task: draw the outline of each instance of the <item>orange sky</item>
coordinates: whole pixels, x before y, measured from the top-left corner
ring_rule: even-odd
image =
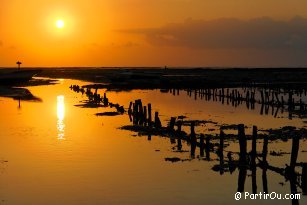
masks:
[[[307,66],[307,1],[302,0],[186,0],[44,0],[0,0],[0,66],[15,66],[15,62],[19,60],[23,62],[23,66],[165,66]],[[62,19],[65,23],[65,27],[61,29],[55,27],[56,19]]]

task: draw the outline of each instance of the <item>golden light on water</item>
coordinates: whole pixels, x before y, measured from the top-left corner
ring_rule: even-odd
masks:
[[[57,95],[57,118],[58,118],[57,122],[58,138],[59,140],[63,140],[65,136],[65,132],[64,134],[65,128],[64,120],[65,114],[65,106],[64,97],[63,95],[59,95],[58,97]]]

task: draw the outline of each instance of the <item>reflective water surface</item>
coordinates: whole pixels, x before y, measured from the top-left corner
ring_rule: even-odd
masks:
[[[236,168],[232,171],[226,165],[224,171],[213,169],[222,162],[218,153],[211,151],[209,158],[201,158],[198,148],[194,160],[190,155],[190,145],[182,141],[182,152],[177,152],[177,143],[165,137],[153,136],[149,139],[145,136],[139,136],[135,133],[117,128],[131,123],[127,114],[114,116],[98,116],[94,114],[115,110],[109,107],[83,108],[76,106],[88,98],[84,94],[72,92],[68,87],[73,84],[84,85],[89,83],[72,80],[61,80],[55,85],[28,87],[33,95],[40,98],[42,102],[20,101],[15,99],[0,97],[1,112],[0,122],[0,204],[33,204],[69,204],[73,205],[86,204],[244,204],[297,204],[292,200],[235,200],[234,195],[238,189],[242,189],[242,175],[244,179],[244,192],[275,192],[281,194],[291,193],[294,183],[298,193],[302,192],[302,178],[299,174],[294,182],[284,176],[282,172],[291,161],[292,141],[269,141],[267,161],[271,167],[264,169],[258,167],[252,171]],[[306,119],[297,118],[289,119],[287,113],[280,113],[277,118],[272,115],[260,115],[260,106],[251,111],[242,106],[235,107],[217,102],[195,99],[182,91],[178,96],[156,90],[134,90],[122,92],[107,91],[108,98],[112,101],[128,107],[130,102],[140,98],[145,103],[151,103],[154,111],[159,111],[162,124],[165,126],[171,117],[183,115],[192,120],[210,120],[219,124],[209,123],[196,127],[196,133],[218,133],[220,124],[238,124],[243,123],[247,126],[246,133],[251,135],[251,126],[256,125],[259,129],[278,128],[284,126],[304,127]],[[305,139],[300,139],[298,147],[297,164],[307,162],[307,149]],[[238,153],[239,143],[226,140],[225,159],[228,152]],[[261,154],[263,147],[263,139],[258,139],[257,150]],[[164,160],[169,157],[179,157],[181,161],[174,163]],[[307,200],[306,195],[301,195],[300,204],[305,204]],[[270,151],[285,152],[280,156],[273,156]],[[251,141],[247,141],[248,152],[251,148]],[[296,171],[301,174],[303,169],[296,167]],[[98,91],[101,95],[106,91],[102,89]],[[233,155],[234,160],[239,157]]]

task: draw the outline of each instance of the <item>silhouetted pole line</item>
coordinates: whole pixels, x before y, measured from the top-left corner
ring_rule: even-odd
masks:
[[[200,99],[204,99],[207,101],[218,101],[224,104],[231,105],[237,107],[245,103],[247,108],[254,110],[255,108],[255,104],[260,104],[261,106],[260,114],[264,114],[268,115],[270,109],[273,116],[277,117],[279,112],[283,113],[286,108],[289,113],[289,118],[291,119],[293,113],[301,117],[301,115],[307,115],[307,104],[303,101],[302,97],[306,96],[306,89],[302,90],[293,90],[258,88],[230,88],[209,88],[205,89],[186,89],[187,96],[192,97],[196,100]],[[177,94],[179,95],[179,90],[177,89],[170,89],[169,92],[176,96],[175,90],[177,90]]]
[[[253,193],[257,193],[256,172],[256,167],[259,167],[263,169],[262,180],[263,178],[263,188],[264,192],[268,193],[267,183],[266,170],[269,170],[279,174],[285,177],[285,179],[290,181],[291,194],[297,194],[297,187],[301,188],[306,195],[307,187],[307,167],[306,163],[297,163],[297,160],[299,148],[299,141],[300,137],[299,133],[294,132],[292,139],[292,146],[291,153],[290,166],[286,166],[286,168],[281,168],[272,166],[267,162],[268,142],[268,137],[264,137],[263,141],[262,162],[259,158],[259,163],[257,166],[256,161],[257,153],[256,149],[257,131],[257,127],[253,125],[252,146],[252,150],[249,155],[250,160],[249,164],[247,161],[246,150],[246,141],[244,129],[244,125],[240,124],[238,127],[238,134],[240,146],[240,156],[238,168],[239,168],[238,185],[237,191],[242,192],[244,191],[244,187],[247,171],[249,168],[252,172],[252,189]],[[296,173],[294,168],[297,166],[302,166],[302,174]],[[294,204],[298,204],[296,200],[293,200]],[[297,179],[301,175],[301,180]]]
[[[176,136],[178,144],[177,148],[181,151],[182,145],[182,141],[186,141],[191,147],[191,156],[194,157],[196,147],[199,147],[200,151],[200,156],[204,156],[204,149],[206,152],[206,157],[209,158],[210,156],[210,152],[215,152],[219,157],[221,166],[225,165],[224,164],[224,158],[223,151],[224,145],[224,133],[221,128],[220,136],[214,138],[220,140],[219,146],[214,145],[210,142],[212,138],[208,136],[206,138],[201,132],[198,139],[195,130],[195,121],[191,121],[190,127],[191,127],[190,135],[181,131],[184,124],[183,120],[176,121],[177,117],[171,117],[168,127],[163,127],[161,122],[159,118],[159,113],[155,111],[155,119],[152,126],[150,126],[150,114],[147,118],[143,116],[141,110],[137,110],[139,104],[143,104],[140,99],[135,101],[135,103],[129,103],[134,105],[135,109],[134,111],[128,111],[128,113],[131,113],[135,116],[132,116],[134,125],[139,125],[144,126],[148,125],[152,130],[152,131],[156,129],[164,131],[164,135],[168,135],[170,137]],[[253,171],[257,167],[256,160],[257,153],[256,149],[257,131],[257,127],[253,125],[252,144],[252,149],[251,153],[247,153],[247,139],[245,135],[245,128],[243,124],[239,124],[238,127],[238,137],[240,146],[239,159],[239,165],[243,165],[246,166]],[[268,142],[268,136],[264,135],[263,151],[262,155],[263,159],[261,162],[262,166],[267,166]],[[178,129],[176,132],[174,128],[177,123]],[[151,108],[151,103],[147,106]],[[233,152],[229,152],[232,154],[238,154]],[[247,158],[251,159],[248,163]],[[267,168],[273,168],[269,166]]]
[[[211,138],[209,135],[205,139],[205,135],[200,134],[199,138],[195,131],[196,121],[191,121],[189,125],[190,127],[190,135],[182,131],[182,126],[188,126],[183,124],[185,122],[175,117],[171,117],[169,122],[167,126],[163,127],[159,116],[159,112],[155,111],[154,119],[152,122],[152,106],[149,102],[144,108],[145,109],[140,109],[143,103],[141,99],[138,99],[133,102],[132,101],[129,103],[129,107],[128,111],[129,117],[134,126],[138,126],[145,128],[147,132],[152,134],[156,133],[160,134],[159,133],[171,138],[172,143],[177,139],[177,149],[181,151],[182,145],[182,141],[184,141],[189,145],[191,149],[190,148],[191,157],[195,158],[195,152],[197,147],[199,147],[201,156],[204,156],[204,151],[206,152],[206,156],[209,160],[210,156],[210,152],[214,151],[218,152],[218,149],[214,150],[214,145],[210,142]],[[148,110],[146,113],[145,111],[147,106]],[[175,126],[178,126],[176,131]]]
[[[190,148],[191,158],[195,157],[196,148],[199,147],[200,156],[203,157],[205,151],[207,160],[210,160],[210,152],[217,154],[219,158],[219,168],[220,174],[224,174],[224,168],[228,165],[229,171],[233,170],[237,167],[239,168],[238,185],[237,191],[243,192],[247,175],[247,171],[251,169],[252,175],[252,189],[253,193],[257,193],[256,167],[260,167],[263,171],[262,175],[263,189],[268,194],[267,176],[265,171],[269,170],[279,174],[290,180],[290,185],[291,193],[297,193],[297,187],[301,187],[305,195],[307,192],[307,167],[306,163],[297,164],[298,151],[299,147],[299,136],[294,134],[292,138],[292,145],[290,165],[285,168],[275,167],[267,163],[268,145],[268,136],[264,135],[263,142],[262,160],[258,158],[259,163],[256,165],[257,153],[256,147],[257,133],[257,127],[253,125],[252,142],[252,151],[247,154],[247,140],[245,134],[245,128],[243,124],[238,124],[238,139],[240,147],[239,157],[239,161],[233,160],[231,155],[237,153],[231,152],[227,152],[228,164],[225,164],[224,155],[224,141],[225,135],[222,129],[220,131],[218,147],[215,149],[216,145],[212,144],[210,136],[205,137],[204,134],[200,134],[199,143],[195,131],[195,121],[191,121],[189,135],[182,131],[183,120],[177,120],[176,116],[171,118],[167,127],[163,127],[159,117],[159,113],[155,111],[154,121],[152,121],[152,107],[150,103],[143,106],[141,98],[129,103],[128,114],[134,125],[145,126],[152,130],[156,129],[160,130],[164,129],[171,140],[171,143],[177,143],[177,149],[182,150],[182,141],[186,141]],[[73,85],[69,87],[75,92],[85,94],[90,102],[98,105],[102,103],[106,106],[114,107],[120,112],[125,113],[124,107],[117,104],[110,103],[105,92],[102,98],[98,92],[98,87],[93,93],[89,87],[85,89],[77,85]],[[224,89],[220,90],[216,89],[212,91],[210,90],[199,92],[204,93],[208,92],[207,98],[210,100],[210,94],[213,100],[224,102],[225,92],[227,101],[233,102],[232,96],[243,99],[239,91],[233,90],[230,92],[227,88],[226,93]],[[255,90],[250,91],[246,89],[246,101],[255,103],[257,100],[252,100],[255,96]],[[290,108],[294,105],[293,93],[289,92],[288,104]],[[267,92],[262,92],[263,100],[267,102],[271,95]],[[302,166],[302,174],[296,173],[295,166]],[[172,90],[173,95],[179,94],[179,90]],[[279,98],[275,94],[275,99],[280,102]],[[151,140],[151,134],[148,134],[148,140]],[[196,91],[195,89],[194,98],[197,99]],[[300,175],[302,180],[298,180]],[[174,129],[177,124],[177,130]],[[295,200],[292,203],[297,204]],[[193,94],[189,93],[190,97]],[[269,105],[264,103],[264,105]]]
[[[244,192],[244,186],[248,169],[252,171],[252,187],[253,193],[257,193],[256,174],[256,168],[259,167],[263,170],[262,176],[263,184],[263,191],[268,192],[266,171],[269,170],[279,174],[290,180],[291,193],[297,193],[297,187],[302,188],[304,194],[307,194],[307,167],[306,163],[297,163],[298,152],[299,148],[299,133],[293,133],[292,140],[292,146],[290,164],[291,165],[284,168],[275,167],[267,163],[268,145],[268,136],[264,134],[263,142],[262,160],[257,157],[256,143],[257,137],[257,127],[253,125],[252,142],[252,149],[250,153],[247,153],[247,141],[244,124],[238,124],[238,139],[240,147],[239,153],[231,152],[229,151],[227,155],[228,160],[228,164],[225,164],[224,155],[224,143],[225,135],[223,129],[220,130],[220,135],[215,138],[220,140],[218,145],[211,143],[212,138],[201,133],[198,140],[195,130],[196,121],[190,121],[190,135],[182,131],[184,120],[179,120],[175,117],[172,116],[167,127],[163,127],[158,112],[155,112],[154,121],[152,121],[152,107],[150,103],[143,106],[142,99],[138,99],[129,103],[128,114],[134,125],[143,126],[149,128],[149,131],[161,130],[171,139],[171,143],[176,143],[177,139],[177,149],[182,150],[182,141],[186,141],[189,146],[190,144],[190,154],[193,159],[195,155],[196,148],[199,147],[200,156],[203,157],[205,151],[207,160],[210,160],[210,152],[217,154],[219,158],[219,168],[220,174],[224,174],[224,169],[227,165],[230,171],[236,169],[234,168],[239,167],[238,186],[237,191]],[[98,105],[103,102],[104,106],[116,107],[118,111],[123,113],[125,112],[124,107],[117,104],[110,103],[105,92],[103,97],[99,96],[97,87],[93,93],[89,87],[85,89],[76,85],[73,85],[69,87],[77,93],[81,92],[82,96],[85,93],[89,101]],[[302,166],[302,174],[296,173],[294,168],[297,166]],[[225,92],[221,89],[214,98],[219,98]],[[239,154],[239,160],[237,161],[232,159],[232,154]],[[291,93],[289,95],[289,103],[293,102]],[[240,94],[233,91],[231,92],[239,96]],[[151,134],[148,135],[148,140],[151,140]],[[258,158],[259,164],[255,163]],[[177,130],[174,129],[177,124]],[[301,176],[301,180],[297,179]]]
[[[290,161],[290,166],[286,165],[286,167],[284,168],[276,167],[269,164],[268,163],[266,159],[267,152],[268,150],[267,146],[268,146],[267,138],[264,138],[263,151],[262,156],[262,160],[258,158],[259,162],[257,166],[263,169],[263,174],[265,171],[265,176],[266,174],[266,170],[269,170],[278,174],[284,177],[285,177],[285,179],[290,181],[290,185],[291,191],[293,194],[297,193],[297,187],[301,188],[303,191],[303,193],[307,194],[307,176],[306,163],[297,163],[297,160],[299,148],[299,142],[300,138],[299,134],[295,133],[293,133],[292,141],[292,145]],[[295,167],[302,167],[302,174],[300,174],[295,171]],[[267,186],[267,181],[266,176],[264,177],[263,175],[263,180],[264,186]],[[300,175],[301,176],[301,180],[299,180]]]
[[[150,110],[147,118],[143,116],[144,112],[140,109],[142,103],[143,102],[139,99],[129,103],[129,108],[128,113],[132,121],[134,126],[139,126],[144,127],[148,132],[152,134],[157,133],[163,134],[163,136],[167,136],[171,138],[171,142],[174,143],[173,139],[177,139],[177,150],[181,150],[182,146],[182,141],[185,141],[190,147],[191,158],[194,158],[195,156],[196,147],[199,147],[200,156],[203,157],[206,152],[206,159],[210,160],[210,152],[217,154],[220,160],[221,167],[225,166],[224,165],[224,152],[228,152],[227,159],[231,158],[231,155],[236,153],[225,151],[223,150],[224,146],[224,133],[221,128],[220,137],[215,138],[220,140],[220,145],[215,145],[211,143],[212,137],[203,135],[202,133],[197,135],[195,131],[196,121],[191,121],[189,125],[184,125],[185,122],[176,118],[177,117],[171,117],[169,123],[166,127],[163,127],[158,112],[155,112],[154,122],[151,122],[151,103],[147,106]],[[239,131],[239,139],[242,149],[245,149],[245,153],[241,151],[238,155],[244,153],[240,158],[242,163],[247,164],[246,139],[244,131],[244,125],[240,125]],[[182,131],[182,126],[190,126],[190,135]],[[177,125],[177,130],[175,130],[175,125]],[[221,174],[224,172],[221,168]],[[244,132],[241,137],[240,133]]]
[[[85,94],[88,99],[88,102],[98,107],[103,104],[103,106],[108,107],[115,107],[117,111],[117,112],[122,114],[126,112],[125,111],[124,106],[122,106],[117,103],[115,103],[109,102],[109,100],[105,92],[103,97],[102,98],[100,94],[98,94],[98,88],[95,88],[93,93],[92,90],[92,89],[88,87],[86,89],[83,87],[78,86],[80,85],[71,85],[70,88],[73,91],[77,93],[81,93],[83,95]]]

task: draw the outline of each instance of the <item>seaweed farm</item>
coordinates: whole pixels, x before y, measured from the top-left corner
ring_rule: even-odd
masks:
[[[0,98],[2,113],[0,117],[1,141],[0,146],[0,180],[0,204],[167,204],[260,204],[272,204],[275,200],[246,199],[235,200],[235,193],[275,193],[277,197],[289,194],[300,196],[300,199],[276,199],[279,204],[305,204],[307,200],[307,150],[306,145],[307,101],[306,90],[301,88],[261,86],[207,88],[200,89],[174,88],[118,90],[110,88],[106,85],[76,80],[56,79],[49,83],[41,83],[19,88],[27,97],[19,97],[5,93]]]

